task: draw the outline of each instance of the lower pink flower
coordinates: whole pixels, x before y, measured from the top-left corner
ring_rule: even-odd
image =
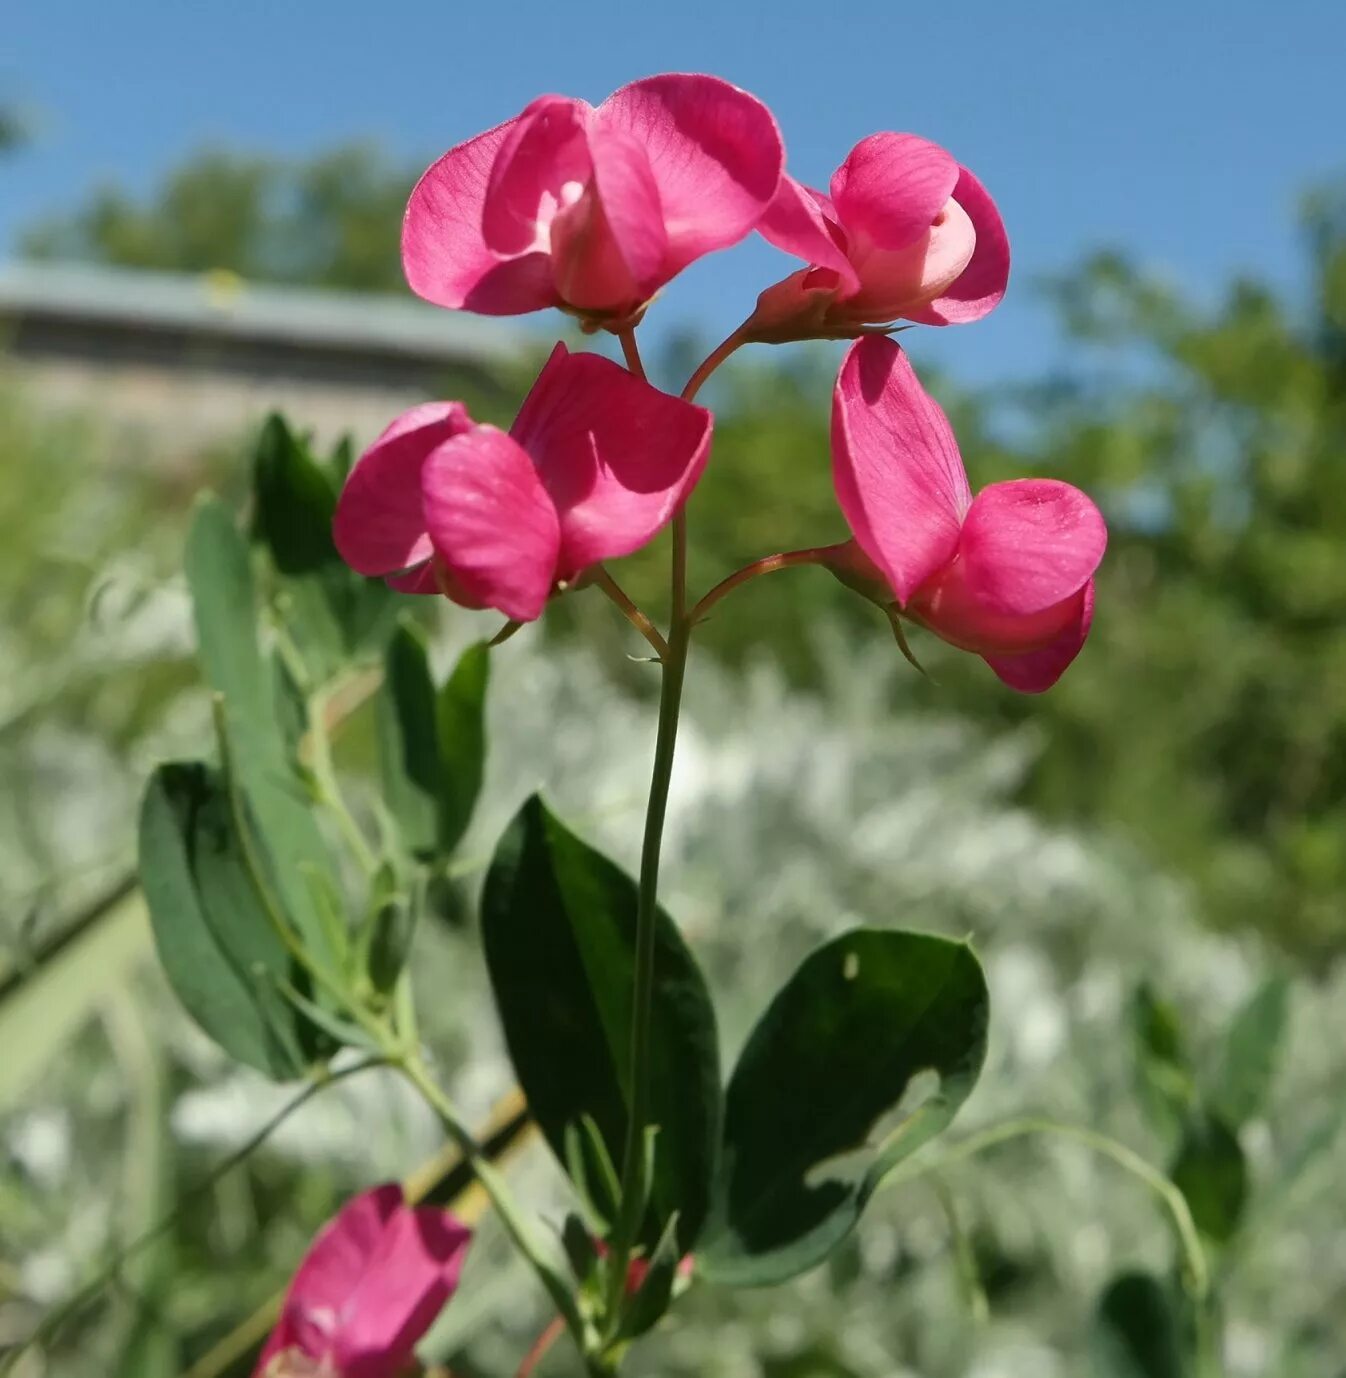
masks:
[[[361,574],[380,577],[407,593],[440,593],[469,608],[491,607],[520,622],[538,618],[552,593],[597,563],[632,553],[658,534],[688,495],[705,467],[712,427],[710,412],[659,391],[601,355],[570,353],[558,343],[507,433],[473,421],[461,403],[426,404],[395,420],[355,465],[337,504],[333,532],[340,555]]]
[[[253,1378],[399,1378],[413,1361],[414,1344],[424,1335],[456,1288],[471,1232],[439,1208],[406,1206],[400,1186],[387,1183],[355,1197],[318,1234],[291,1282],[278,1322],[260,1356]]]
[[[850,584],[873,582],[882,587],[881,597],[952,645],[980,654],[1003,681],[1020,692],[1041,692],[1054,684],[1081,649],[1091,626],[1094,602],[1093,576],[1106,549],[1106,524],[1094,503],[1081,490],[1054,480],[1027,479],[991,484],[973,499],[954,435],[942,410],[923,389],[900,346],[884,336],[870,336],[856,343],[847,354],[834,393],[832,441],[835,490],[855,540],[833,557],[834,570]]]

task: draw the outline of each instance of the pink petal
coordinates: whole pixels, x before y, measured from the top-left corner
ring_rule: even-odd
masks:
[[[380,576],[404,570],[428,559],[431,549],[422,507],[420,476],[425,459],[438,444],[473,425],[465,407],[457,402],[422,404],[399,416],[364,453],[353,468],[338,499],[333,522],[333,537],[340,555],[355,571],[368,576]]]
[[[902,249],[877,249],[865,243],[852,260],[860,288],[838,307],[847,319],[859,323],[879,323],[914,314],[950,288],[965,271],[975,251],[975,231],[969,218],[954,199],[948,200],[933,225]]]
[[[842,510],[860,548],[887,576],[898,602],[905,603],[914,590],[956,553],[962,516],[971,502],[965,472],[953,433],[942,410],[923,389],[903,351],[886,336],[867,336],[853,345],[846,355],[834,392],[832,438],[834,484]]]
[[[410,195],[402,232],[402,258],[407,281],[415,293],[439,306],[468,309],[487,314],[519,314],[557,304],[547,255],[539,251],[503,260],[486,245],[482,229],[484,203],[495,156],[516,122],[510,121],[451,149],[425,172]]]
[[[593,161],[593,184],[580,198],[557,215],[551,226],[553,272],[560,295],[570,305],[594,311],[635,311],[660,284],[668,246],[659,197],[644,150],[631,136],[617,130],[598,128],[589,140]]]
[[[436,579],[432,561],[427,561],[399,575],[386,576],[385,581],[390,587],[400,592],[417,595],[436,595],[441,592]]]
[[[951,155],[937,145],[913,135],[885,132],[872,135],[858,143],[832,178],[831,193],[841,224],[853,237],[859,234],[881,249],[900,249],[927,232],[953,192],[959,177],[958,165]]]
[[[845,236],[835,217],[830,200],[821,193],[803,185],[787,174],[782,176],[779,188],[758,226],[759,232],[773,245],[804,260],[814,266],[829,268],[838,273],[841,292],[849,294],[860,285],[845,252]]]
[[[978,494],[966,515],[958,548],[969,596],[992,613],[1024,617],[1052,608],[1079,591],[1093,575],[1102,558],[1107,542],[1106,523],[1094,503],[1080,490],[1056,480],[1026,479],[992,484]]]
[[[1024,693],[1040,693],[1052,687],[1079,653],[1089,633],[1093,619],[1095,596],[1094,582],[1090,580],[1077,596],[1077,613],[1053,642],[1043,649],[1019,655],[985,657],[987,663],[1002,681],[1010,687]]]
[[[422,472],[422,489],[428,528],[437,554],[448,573],[450,586],[461,590],[469,606],[492,606],[511,618],[525,622],[539,617],[555,582],[560,538],[556,511],[528,454],[517,442],[494,427],[481,425],[448,441],[432,453]]]
[[[402,1205],[402,1190],[395,1182],[369,1190],[352,1199],[319,1232],[299,1266],[286,1293],[281,1316],[259,1358],[254,1375],[264,1375],[273,1357],[287,1348],[297,1348],[316,1359],[329,1349],[330,1335],[313,1318],[339,1315],[355,1292],[370,1258],[374,1255],[387,1222]]]
[[[968,266],[945,294],[931,302],[922,312],[911,314],[911,319],[934,325],[967,323],[988,314],[1004,296],[1009,276],[1010,252],[1006,232],[996,205],[979,180],[965,168],[961,168],[954,198],[969,216],[976,233],[976,247]]]
[[[345,1316],[332,1351],[342,1378],[394,1378],[403,1373],[417,1341],[425,1334],[457,1287],[471,1231],[437,1208],[400,1208],[390,1217],[373,1253],[369,1257],[359,1284],[347,1302]]]
[[[521,409],[510,435],[532,455],[560,518],[562,575],[569,578],[594,562],[626,555],[645,544],[667,523],[700,477],[708,453],[712,423],[710,412],[657,390],[609,360],[592,353],[571,354],[559,343]]]
[[[568,183],[583,185],[588,180],[591,167],[586,135],[591,109],[586,103],[564,97],[545,96],[533,101],[509,127],[494,157],[482,207],[481,227],[484,244],[496,254],[510,256],[548,247],[548,227],[562,200],[562,188]]]
[[[737,243],[754,228],[777,190],[785,157],[780,133],[768,108],[750,94],[718,78],[697,74],[667,74],[639,80],[617,91],[598,108],[598,124],[630,134],[644,147],[659,194],[668,240],[665,280],[702,254]]]

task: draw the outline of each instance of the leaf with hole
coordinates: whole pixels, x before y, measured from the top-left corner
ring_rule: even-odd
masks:
[[[948,1125],[975,1085],[985,1054],[989,999],[980,965],[968,945],[932,935],[861,928],[836,938],[810,955],[772,1002],[749,1038],[727,1087],[722,1165],[712,1216],[697,1255],[697,1270],[711,1282],[734,1286],[775,1285],[819,1263],[845,1238],[887,1172]],[[923,1081],[938,1083],[914,1106]]]

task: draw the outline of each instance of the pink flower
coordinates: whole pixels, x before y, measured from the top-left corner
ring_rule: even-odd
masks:
[[[750,94],[712,76],[667,74],[636,81],[613,94],[600,106],[561,96],[541,96],[515,118],[450,150],[423,175],[409,199],[402,239],[404,269],[412,290],[436,305],[509,316],[558,305],[594,325],[620,326],[637,318],[656,291],[696,258],[740,241],[755,227],[778,188],[784,156],[780,134],[769,110]]]
[[[710,412],[657,390],[607,359],[589,353],[571,354],[558,343],[507,433],[473,422],[461,402],[423,404],[394,421],[356,463],[337,504],[333,532],[338,551],[355,570],[416,594],[440,592],[466,607],[494,607],[515,621],[536,619],[559,583],[572,583],[588,566],[631,553],[649,541],[668,522],[696,483],[707,459],[712,423]]]
[[[804,338],[855,336],[869,326],[905,319],[934,326],[968,322],[988,314],[1004,296],[1009,272],[1009,245],[997,207],[976,177],[939,146],[913,135],[884,132],[862,139],[832,177],[829,197],[786,176],[758,229],[771,243],[811,264],[764,292],[747,327],[748,338],[778,342]]]
[[[471,1232],[437,1207],[408,1208],[397,1184],[387,1184],[357,1195],[318,1234],[290,1284],[280,1318],[261,1355],[253,1378],[394,1378],[412,1362],[414,1345],[431,1325],[455,1289]]]
[[[881,602],[894,600],[903,613],[951,644],[981,655],[1006,684],[1025,693],[1041,692],[1054,684],[1081,649],[1091,625],[1094,600],[1093,576],[1106,546],[1106,526],[1095,504],[1077,488],[1054,480],[1026,479],[992,484],[972,498],[955,438],[942,410],[923,390],[901,348],[887,337],[869,336],[850,347],[835,388],[832,425],[834,480],[838,498],[854,538],[831,564],[845,582],[881,581]]]

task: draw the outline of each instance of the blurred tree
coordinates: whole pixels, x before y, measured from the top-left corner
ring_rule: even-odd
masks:
[[[233,270],[246,278],[356,290],[399,290],[402,284],[398,239],[402,213],[416,170],[395,164],[373,144],[353,142],[303,162],[225,150],[203,150],[173,171],[150,197],[141,201],[115,185],[96,190],[80,209],[41,220],[20,235],[20,253],[36,259],[64,259],[183,271]]]

